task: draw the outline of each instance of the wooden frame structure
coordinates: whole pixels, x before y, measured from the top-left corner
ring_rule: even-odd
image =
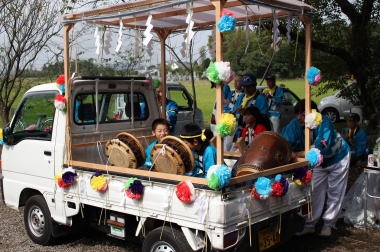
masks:
[[[161,51],[161,81],[163,88],[163,94],[162,107],[165,108],[166,98],[166,61],[165,42],[170,33],[186,30],[185,18],[190,4],[195,18],[194,29],[206,30],[218,23],[222,10],[228,8],[237,15],[238,24],[248,19],[255,20],[271,18],[274,14],[279,18],[291,15],[298,18],[304,23],[306,33],[305,50],[305,108],[306,114],[310,113],[310,87],[306,79],[306,71],[311,65],[311,24],[310,15],[312,7],[297,0],[231,0],[227,2],[227,0],[144,0],[123,4],[64,16],[64,69],[66,88],[66,98],[69,105],[71,97],[69,41],[69,33],[75,23],[84,22],[113,27],[118,27],[121,19],[125,28],[145,29],[145,22],[150,14],[153,18],[154,31],[160,39]],[[175,180],[183,180],[183,176],[129,169],[122,167],[105,167],[104,165],[80,162],[72,160],[71,150],[72,146],[71,141],[71,117],[67,116],[66,138],[67,154],[67,165],[77,166],[99,170],[115,171],[114,172]],[[260,176],[265,176],[275,173],[284,172],[299,167],[307,165],[307,161],[299,158],[296,163],[274,168],[259,173],[233,178],[231,184],[239,183],[245,181],[254,179]],[[223,111],[223,93],[221,84],[216,86],[216,113],[217,123],[220,119]],[[225,156],[237,156],[230,153],[223,154],[223,140],[221,136],[217,136],[216,140],[217,158],[217,164],[222,164]],[[216,61],[223,61],[222,40],[222,35],[216,27]],[[310,130],[305,128],[305,151],[310,150]],[[207,185],[206,179],[190,177],[186,178],[196,184]],[[85,143],[74,147],[87,146]],[[162,117],[165,117],[165,110],[163,109]],[[67,111],[70,115],[70,105]]]

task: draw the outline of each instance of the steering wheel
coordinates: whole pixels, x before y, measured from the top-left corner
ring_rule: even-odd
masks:
[[[39,128],[43,131],[48,131],[52,128],[54,120],[52,119],[54,118],[49,118],[45,120],[40,122]]]

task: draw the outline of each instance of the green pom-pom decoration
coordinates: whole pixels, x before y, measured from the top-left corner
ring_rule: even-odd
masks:
[[[230,127],[226,124],[219,124],[217,125],[216,126],[216,130],[219,135],[223,137],[225,137],[231,134]]]
[[[217,190],[219,189],[219,185],[218,176],[214,173],[213,172],[208,180],[208,184],[209,188],[214,189],[212,190]]]
[[[152,84],[153,88],[157,88],[160,87],[161,83],[159,79],[153,79]]]
[[[207,77],[209,80],[210,81],[216,83],[220,83],[221,81],[220,77],[219,79],[219,74],[217,70],[215,62],[214,64],[212,61],[207,69]]]
[[[124,189],[127,190],[129,189],[132,183],[136,180],[138,179],[136,178],[130,178],[125,182],[124,187]]]

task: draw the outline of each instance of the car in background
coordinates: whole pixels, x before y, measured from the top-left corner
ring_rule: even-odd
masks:
[[[294,107],[300,100],[300,98],[288,88],[282,87],[284,91],[284,94],[281,107],[280,108],[281,115],[280,124],[280,130],[294,118]],[[216,110],[215,104],[214,103],[214,108],[211,117],[210,127],[214,134],[216,133],[215,130],[216,122],[215,118]],[[267,87],[265,86],[257,86],[257,90],[259,90],[262,94],[262,91]],[[232,92],[234,93],[234,91],[232,88]]]
[[[186,88],[180,83],[176,83],[168,82],[167,85],[167,98],[176,102],[178,106],[177,122],[175,127],[174,136],[178,136],[184,125],[189,123],[193,123],[193,109],[194,103],[193,98]],[[194,123],[198,124],[202,128],[204,128],[204,122],[202,112],[199,108],[195,108],[195,121]]]
[[[349,100],[342,97],[342,93],[351,91],[348,89],[354,88],[353,83],[349,84],[343,89],[337,92],[333,95],[325,97],[324,98],[320,100],[320,102],[318,106],[319,111],[330,119],[333,123],[337,122],[342,119],[343,119],[350,113],[352,108],[354,105]]]

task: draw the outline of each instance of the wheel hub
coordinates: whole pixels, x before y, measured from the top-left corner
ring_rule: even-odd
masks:
[[[164,241],[159,241],[154,244],[153,245],[151,251],[152,252],[176,252],[174,248],[168,243]]]
[[[31,208],[28,215],[28,223],[31,231],[35,236],[39,237],[43,235],[44,234],[45,224],[45,219],[44,215],[42,211],[39,207],[35,206]]]

